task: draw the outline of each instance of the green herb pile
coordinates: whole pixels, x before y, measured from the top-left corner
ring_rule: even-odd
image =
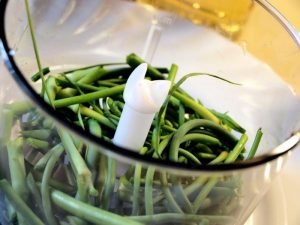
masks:
[[[7,213],[10,221],[17,221],[21,224],[87,224],[124,224],[167,224],[175,221],[179,223],[203,222],[203,224],[225,224],[233,220],[231,215],[238,206],[239,202],[238,191],[241,185],[238,177],[228,176],[180,176],[150,167],[143,167],[139,164],[130,166],[120,165],[112,158],[101,154],[96,147],[74,137],[61,128],[56,128],[51,121],[43,116],[26,102],[21,102],[4,105],[8,135],[1,135],[7,138],[6,148],[9,160],[10,182],[1,179],[0,188],[5,194],[8,208]],[[208,109],[181,89],[180,85],[190,77],[206,74],[193,73],[185,76],[176,83],[174,81],[177,69],[175,64],[169,69],[150,66],[145,79],[171,79],[172,87],[167,98],[160,111],[156,116],[144,146],[139,152],[146,157],[151,157],[185,164],[191,167],[203,164],[231,163],[244,159],[245,145],[247,141],[245,130],[226,114],[221,113]],[[78,125],[78,129],[82,129],[109,143],[113,137],[124,103],[122,95],[128,75],[144,61],[135,54],[130,54],[124,63],[97,65],[51,75],[49,68],[45,69],[45,85],[41,93],[45,100],[70,121]],[[247,158],[253,158],[262,134],[260,128]],[[19,126],[18,137],[9,141],[12,126]],[[33,81],[40,80],[40,72],[32,76]],[[231,134],[232,129],[241,134],[239,139]],[[117,173],[119,169],[127,171]],[[212,75],[218,79],[222,78]]]

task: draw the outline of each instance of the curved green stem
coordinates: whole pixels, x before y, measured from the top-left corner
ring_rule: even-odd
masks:
[[[184,191],[186,195],[189,195],[195,191],[200,187],[204,185],[207,182],[208,178],[207,176],[199,176],[198,178],[189,185],[186,187],[185,187]]]
[[[6,145],[7,143],[10,139],[12,130],[14,123],[14,116],[13,111],[5,108],[1,108],[3,107],[1,106],[0,111],[0,146],[2,145]]]
[[[176,201],[184,211],[186,213],[192,213],[192,205],[186,194],[185,195],[184,191],[182,187],[181,180],[177,175],[170,175],[171,179],[171,189],[173,194]]]
[[[131,54],[127,56],[126,60],[129,65],[133,68],[135,68],[141,64],[145,62],[144,60],[135,54],[133,53],[131,53]],[[148,64],[147,74],[155,79],[165,79],[165,76],[161,73],[155,68]]]
[[[76,104],[89,102],[93,100],[97,100],[101,98],[107,97],[115,95],[120,94],[124,91],[125,85],[126,84],[121,84],[123,85],[118,85],[114,87],[110,88],[105,88],[107,89],[97,91],[90,93],[77,96],[71,97],[66,98],[57,100],[54,101],[54,105],[57,109],[58,108],[64,107]]]
[[[129,218],[123,217],[105,210],[103,210],[99,208],[94,207],[90,205],[77,200],[59,191],[53,190],[51,194],[51,198],[55,205],[60,208],[63,209],[69,213],[89,222],[99,225],[107,224],[114,225],[126,224],[127,225],[141,225],[145,223],[141,222],[135,221]]]
[[[191,222],[196,222],[194,223],[200,222],[203,220],[209,220],[211,224],[228,224],[233,223],[234,219],[233,217],[228,216],[208,215],[197,215],[191,214],[171,213],[163,213],[159,214],[142,216],[131,216],[127,217],[127,218],[148,224],[171,224],[175,223],[184,224]]]
[[[38,81],[41,77],[41,75],[40,71],[31,76],[31,80],[34,82]],[[48,67],[46,67],[42,69],[42,73],[44,76],[50,73],[50,68]]]
[[[26,201],[28,197],[28,193],[29,194],[26,182],[26,177],[25,160],[22,147],[24,143],[22,138],[17,138],[16,140],[12,141],[10,141],[7,145],[8,159],[10,174],[12,186],[13,188],[20,197]]]
[[[165,197],[167,201],[169,207],[171,211],[175,212],[176,213],[183,213],[182,209],[180,207],[174,198],[172,192],[170,190],[167,177],[167,173],[165,172],[161,172],[160,176],[162,187],[162,189],[165,195]]]
[[[108,167],[107,172],[106,181],[104,189],[103,197],[103,201],[102,208],[108,210],[109,208],[109,207],[114,191],[116,175],[116,162],[114,158],[108,157]]]
[[[146,215],[152,215],[154,213],[153,206],[153,179],[155,171],[155,169],[151,167],[149,167],[146,174],[145,189],[145,211]]]
[[[248,155],[247,158],[248,159],[252,159],[255,155],[258,148],[258,146],[260,142],[263,135],[261,128],[260,127],[257,131],[256,135],[250,150]]]
[[[196,119],[188,121],[179,128],[175,133],[172,139],[171,145],[170,147],[169,160],[177,162],[178,160],[178,155],[179,147],[182,142],[182,139],[184,139],[184,137],[189,131],[193,129],[202,127],[202,128],[211,130],[212,131],[216,134],[221,141],[230,146],[232,146],[237,142],[235,138],[235,137],[222,127],[215,123],[211,121],[203,119]]]
[[[42,79],[42,83],[43,87],[45,90],[47,96],[50,101],[50,104],[53,108],[54,106],[54,105],[49,93],[48,89],[45,84],[45,80],[43,71],[40,59],[39,53],[35,36],[33,28],[32,20],[28,0],[25,0],[26,13],[29,26],[30,32],[31,37],[34,50],[35,56],[39,71],[41,79]]]
[[[25,130],[20,132],[22,135],[23,136],[27,138],[28,137],[29,137],[42,140],[48,140],[48,139],[50,136],[52,132],[50,129],[37,129],[33,130]]]
[[[71,136],[60,128],[58,128],[57,131],[61,139],[64,148],[70,161],[73,170],[76,177],[78,192],[77,194],[79,199],[83,201],[87,201],[89,195],[95,196],[99,195],[97,191],[94,187],[92,180],[92,175],[86,164],[84,160],[81,156],[74,144]]]
[[[96,146],[92,144],[88,144],[87,148],[86,157],[86,162],[89,168],[94,172],[92,172],[94,175],[97,168],[97,165],[99,161],[100,157],[100,154]],[[101,127],[97,121],[93,119],[89,119],[88,122],[89,132],[93,135],[97,137],[101,137],[102,135],[102,131]]]
[[[34,200],[36,204],[36,208],[37,210],[40,214],[41,217],[45,219],[45,216],[42,210],[43,209],[42,200],[39,187],[38,186],[35,181],[33,176],[32,173],[29,173],[26,179],[28,188],[30,192],[33,197],[33,201]]]
[[[179,149],[179,154],[183,154],[181,155],[185,156],[185,158],[189,159],[189,160],[197,165],[201,165],[201,161],[195,156],[190,152],[184,149],[180,148]]]
[[[135,166],[134,179],[133,195],[132,200],[132,215],[138,215],[139,213],[139,204],[140,190],[141,178],[142,166],[139,164],[138,164]]]
[[[244,133],[241,137],[240,139],[234,148],[229,154],[225,161],[223,162],[226,163],[233,163],[238,157],[243,150],[246,143],[248,139],[248,136]]]
[[[216,177],[211,177],[200,192],[193,203],[193,212],[196,213],[197,213],[204,201],[211,191],[213,187],[217,184],[218,180],[218,178]]]
[[[20,214],[27,224],[36,225],[44,225],[44,224],[32,211],[27,205],[24,201],[13,189],[7,181],[7,180],[3,179],[5,180],[0,180],[0,191],[1,189],[4,193],[6,197],[13,206],[16,211]]]
[[[186,106],[192,109],[202,117],[205,119],[211,120],[212,121],[218,124],[220,124],[220,120],[212,113],[206,108],[200,104],[199,104],[194,100],[176,91],[173,94],[173,96],[179,100]]]
[[[55,217],[54,216],[53,211],[51,205],[50,193],[49,180],[50,179],[54,169],[57,162],[64,150],[64,148],[60,145],[55,149],[54,149],[52,154],[46,165],[45,170],[43,174],[41,186],[42,202],[45,215],[47,222],[52,225],[56,225],[58,224]]]
[[[226,151],[222,151],[217,157],[208,163],[209,164],[213,165],[216,164],[222,163],[227,158],[229,153]]]
[[[97,177],[95,181],[95,185],[99,194],[99,197],[97,198],[98,202],[97,202],[99,206],[102,199],[104,192],[106,180],[107,174],[107,158],[106,156],[101,154],[99,159],[98,162],[98,173]]]
[[[196,141],[200,143],[202,143],[208,145],[221,145],[221,142],[216,138],[205,134],[191,133],[190,134],[186,134],[186,135],[182,137],[181,142],[182,143],[186,142],[187,141]]]

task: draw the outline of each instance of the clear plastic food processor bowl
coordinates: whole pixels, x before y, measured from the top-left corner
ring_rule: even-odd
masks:
[[[50,1],[32,0],[29,4],[42,65],[58,72],[100,63],[123,62],[127,55],[133,52],[143,57],[157,67],[169,67],[173,62],[179,66],[178,79],[189,72],[204,72],[218,75],[242,85],[234,85],[204,76],[192,77],[182,84],[182,88],[206,106],[228,114],[246,128],[251,144],[259,127],[264,134],[255,159],[228,164],[205,165],[189,168],[185,165],[142,156],[138,153],[118,147],[83,130],[69,121],[42,100],[39,94],[42,83],[31,81],[31,75],[38,71],[28,26],[24,2],[16,0],[1,0],[0,27],[1,38],[0,97],[0,225],[16,224],[160,224],[243,225],[267,191],[275,177],[280,173],[290,153],[299,141],[300,115],[300,40],[293,28],[273,7],[263,0],[254,1],[246,20],[240,31],[233,36],[223,34],[218,27],[195,24],[180,15],[131,1],[119,0],[54,0]],[[65,136],[83,159],[88,148],[96,150],[93,171],[79,170],[75,172],[74,168],[87,168],[86,161],[70,162],[69,156],[60,145],[53,150],[53,144],[57,139],[57,131],[63,131]],[[52,135],[46,146],[28,147],[30,141],[19,143],[21,130],[33,123],[40,129],[50,130]],[[34,116],[26,114],[26,110],[34,110]],[[39,160],[49,154],[43,165]]]

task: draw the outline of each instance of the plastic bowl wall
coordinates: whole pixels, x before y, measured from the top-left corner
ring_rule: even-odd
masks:
[[[57,71],[100,63],[123,61],[128,53],[135,52],[141,55],[151,28],[161,30],[161,35],[154,44],[152,53],[148,51],[147,57],[155,66],[168,66],[176,62],[179,66],[179,76],[195,71],[213,73],[243,85],[239,86],[227,84],[210,78],[196,77],[184,83],[183,88],[210,108],[214,108],[222,112],[227,112],[247,129],[251,143],[258,128],[262,128],[264,136],[256,159],[234,164],[201,166],[189,170],[183,165],[143,157],[136,153],[114,146],[87,133],[65,120],[38,97],[40,85],[31,83],[30,76],[37,70],[27,23],[24,5],[15,0],[7,2],[1,36],[3,44],[0,83],[1,114],[0,119],[0,188],[1,208],[0,223],[4,225],[14,223],[23,224],[177,224],[242,225],[253,211],[274,179],[280,172],[289,154],[269,154],[300,128],[300,102],[296,93],[300,91],[300,58],[299,43],[293,31],[267,3],[255,1],[247,21],[240,34],[233,39],[222,36],[214,29],[193,24],[182,18],[128,1],[66,1],[31,1],[31,8],[35,31],[43,65]],[[30,119],[35,129],[51,129],[51,139],[47,138],[48,145],[29,148],[29,142],[19,138],[21,129],[28,125]],[[58,132],[71,149],[66,152],[78,151],[83,158],[86,150],[93,149],[98,152],[91,162],[78,161],[72,164],[70,157],[59,145],[52,149],[59,141]],[[35,164],[49,152],[56,152],[43,164]],[[280,145],[287,150],[294,146]],[[152,22],[157,19],[159,28]],[[1,1],[3,8],[7,1]]]

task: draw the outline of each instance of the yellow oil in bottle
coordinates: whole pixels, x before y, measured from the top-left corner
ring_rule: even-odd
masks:
[[[190,20],[194,23],[199,24],[203,24],[215,27],[219,29],[227,35],[233,38],[241,29],[246,20],[253,5],[253,0],[136,0],[137,2],[149,4],[160,9],[168,11],[173,12]]]

